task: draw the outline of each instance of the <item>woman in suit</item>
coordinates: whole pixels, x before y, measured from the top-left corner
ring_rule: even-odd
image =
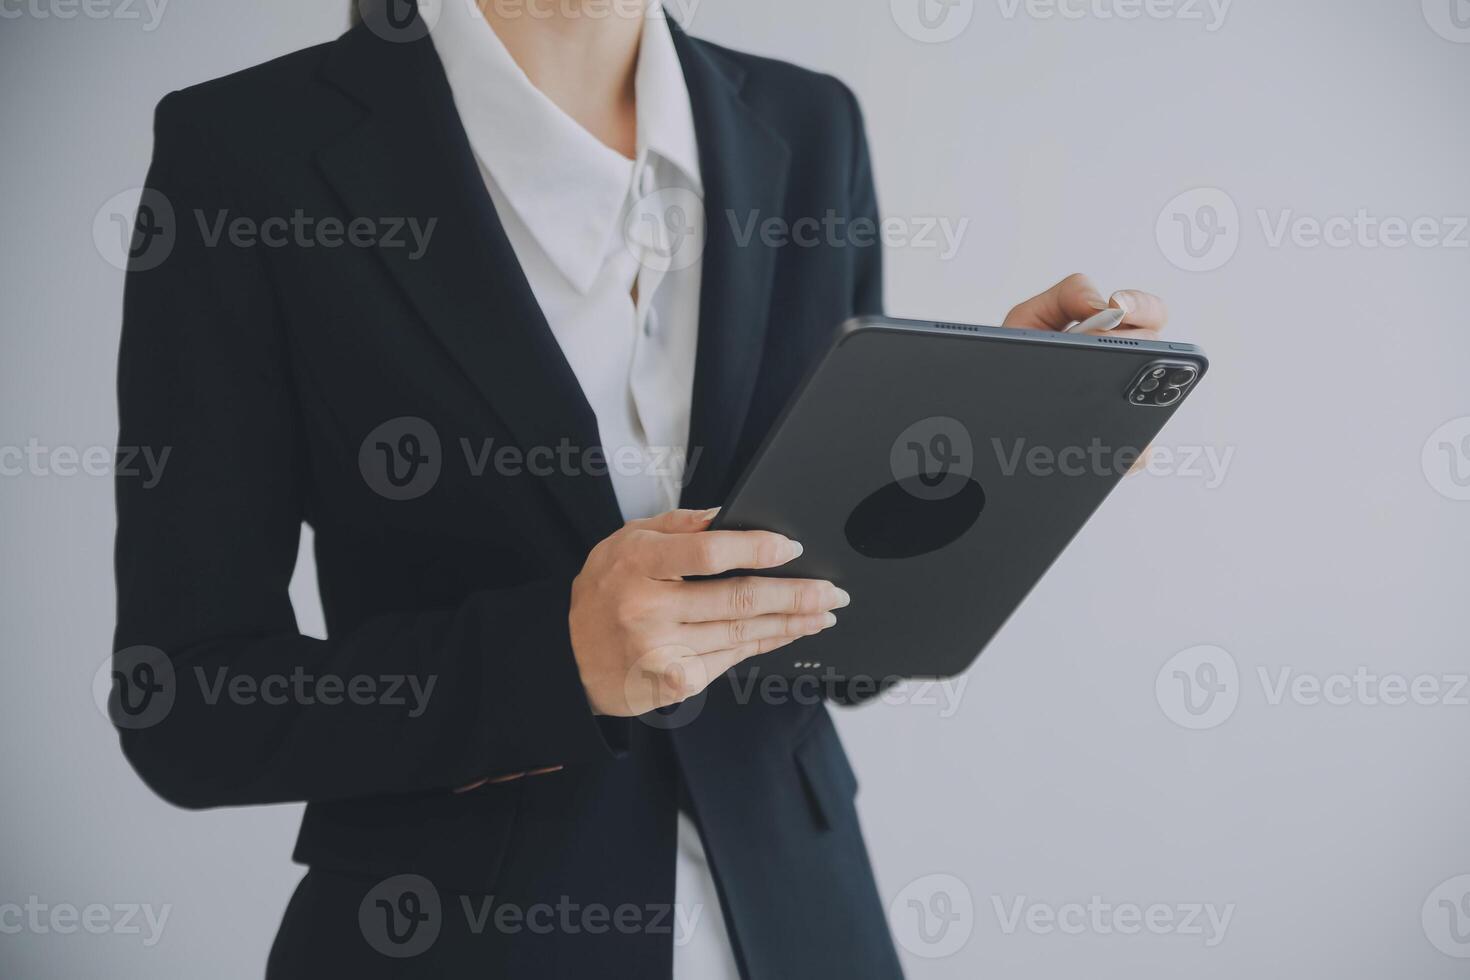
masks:
[[[155,487],[118,478],[116,713],[128,759],[161,797],[186,808],[306,801],[295,858],[309,868],[286,912],[268,966],[269,976],[892,977],[900,974],[854,810],[855,780],[823,703],[756,697],[720,680],[734,664],[830,626],[850,599],[831,582],[709,574],[781,567],[801,546],[775,533],[707,531],[712,513],[841,319],[882,308],[877,210],[863,125],[852,93],[832,78],[695,40],[651,10],[447,3],[374,7],[342,38],[164,98],[127,289],[119,378],[122,445],[170,447],[168,471]],[[1013,309],[1008,325],[1055,330],[1108,304],[1125,306],[1132,331],[1162,327],[1163,305],[1143,292],[1103,296],[1077,275]],[[303,522],[311,524],[328,640],[301,635],[287,594]],[[772,220],[788,230],[806,218],[851,231],[810,243],[748,232]]]

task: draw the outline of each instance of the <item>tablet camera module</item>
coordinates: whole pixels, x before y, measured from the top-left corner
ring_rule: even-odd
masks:
[[[1152,362],[1143,369],[1130,386],[1127,393],[1128,400],[1135,405],[1158,407],[1168,407],[1177,403],[1198,377],[1197,365],[1185,362],[1161,362]]]

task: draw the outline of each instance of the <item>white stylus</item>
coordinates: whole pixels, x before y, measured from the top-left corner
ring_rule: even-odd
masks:
[[[1120,325],[1125,316],[1127,311],[1120,308],[1108,308],[1094,315],[1085,320],[1074,323],[1064,329],[1063,333],[1078,333],[1092,330],[1111,331]]]

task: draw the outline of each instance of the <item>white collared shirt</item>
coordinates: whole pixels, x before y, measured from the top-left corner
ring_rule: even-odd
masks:
[[[662,8],[654,6],[645,21],[636,70],[637,158],[631,161],[597,139],[535,87],[469,0],[448,0],[430,30],[462,122],[507,235],[539,305],[595,416],[618,503],[625,519],[647,517],[676,507],[689,433],[701,273],[696,246],[667,249],[665,211],[684,200],[697,201],[702,189],[693,117],[684,78]]]
[[[662,8],[653,3],[645,20],[635,74],[637,125],[636,159],[631,161],[592,136],[531,83],[470,0],[447,0],[430,30],[457,108],[498,215],[529,284],[595,416],[617,499],[625,520],[653,515],[678,506],[689,428],[696,349],[703,235],[702,189],[693,116],[684,76]],[[675,920],[693,927],[675,929],[674,977],[680,980],[739,980],[718,897],[699,836],[687,815],[679,814]]]

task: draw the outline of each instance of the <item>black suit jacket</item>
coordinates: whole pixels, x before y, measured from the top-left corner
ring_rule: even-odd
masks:
[[[155,152],[127,286],[119,378],[122,446],[170,450],[161,481],[118,478],[116,665],[123,751],[162,797],[185,808],[307,801],[296,857],[312,869],[286,915],[271,962],[273,975],[668,976],[676,804],[681,795],[702,828],[740,963],[748,977],[887,977],[899,973],[852,804],[857,785],[824,705],[799,697],[741,702],[723,682],[673,724],[593,718],[567,640],[569,585],[591,546],[621,525],[610,482],[596,466],[597,424],[524,279],[479,175],[430,40],[389,42],[360,25],[336,41],[165,97],[157,111]],[[674,32],[695,112],[708,215],[691,439],[695,459],[684,505],[717,505],[843,317],[881,308],[880,253],[872,238],[793,245],[744,234],[766,220],[877,218],[861,118],[851,93],[834,79],[692,39]],[[329,640],[301,636],[287,595],[303,521],[311,524]],[[472,914],[485,896],[524,913],[542,902],[595,913],[544,931]],[[574,462],[515,473],[493,460],[501,448],[567,447]],[[563,771],[454,793],[479,778],[558,764]],[[418,921],[436,934],[426,949],[394,948]],[[421,255],[405,230],[407,218],[433,230]],[[595,909],[644,911],[600,930]],[[434,688],[416,700],[404,677]]]

